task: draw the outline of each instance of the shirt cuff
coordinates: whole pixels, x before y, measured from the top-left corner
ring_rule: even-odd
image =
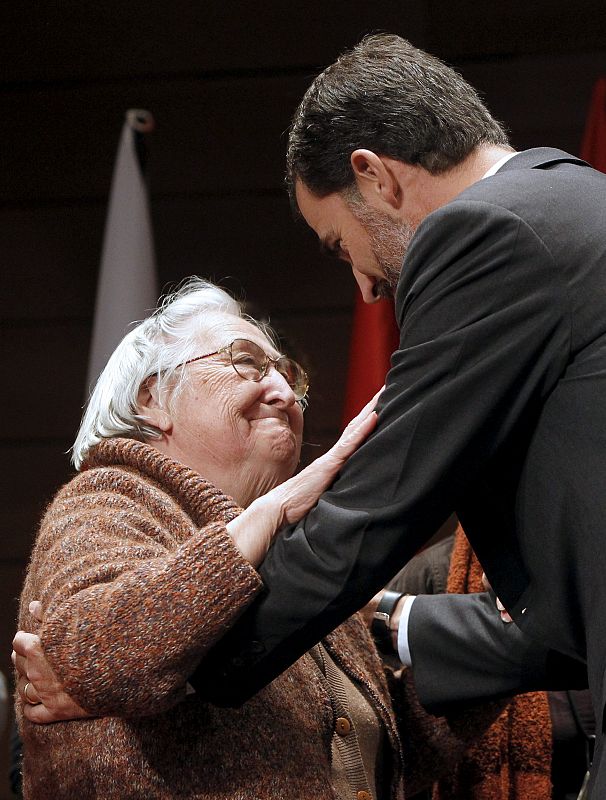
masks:
[[[408,637],[408,625],[411,608],[416,596],[410,595],[404,599],[398,630],[398,656],[403,665],[410,667],[412,663]]]

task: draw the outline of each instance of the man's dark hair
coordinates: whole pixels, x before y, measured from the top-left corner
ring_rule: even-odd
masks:
[[[319,198],[350,187],[354,179],[349,157],[353,151],[361,147],[410,164],[421,166],[433,174],[438,174],[461,162],[477,146],[484,143],[508,145],[507,136],[503,128],[490,114],[475,91],[455,70],[396,35],[378,34],[368,36],[315,78],[296,111],[289,133],[287,160],[287,185],[292,201],[297,177]]]

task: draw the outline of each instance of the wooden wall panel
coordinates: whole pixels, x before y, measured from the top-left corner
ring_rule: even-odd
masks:
[[[276,310],[351,306],[354,289],[348,266],[320,256],[316,236],[303,224],[294,222],[284,192],[264,195],[191,196],[160,198],[153,201],[153,220],[161,285],[177,282],[187,275],[198,274],[219,280],[238,295],[243,293],[269,314]],[[0,294],[0,317],[4,326],[20,324],[21,320],[37,320],[51,325],[66,319],[90,324],[92,317],[105,214],[105,202],[14,209],[0,208],[0,221],[4,234],[0,239],[0,262],[3,266],[3,290]]]
[[[504,122],[511,134],[512,143],[519,149],[544,145],[560,147],[574,154],[578,154],[593,86],[598,78],[606,74],[606,52],[595,51],[586,53],[565,53],[555,58],[551,55],[541,54],[513,57],[497,62],[474,60],[459,65],[461,73],[480,91],[493,114]]]
[[[0,171],[0,201],[11,206],[65,200],[106,199],[124,111],[131,106],[148,108],[157,118],[157,130],[150,138],[150,187],[154,196],[204,194],[215,196],[236,193],[282,191],[284,168],[285,134],[293,111],[308,82],[308,77],[249,78],[228,80],[143,81],[134,85],[119,83],[15,92],[5,90],[0,96],[5,111],[0,117],[0,137],[11,156],[10,169]],[[606,70],[604,52],[563,55],[555,62],[550,56],[522,56],[498,62],[466,61],[458,65],[465,76],[483,93],[490,108],[514,130],[518,123],[530,125],[533,118],[542,120],[541,129],[570,125],[582,124],[592,82]],[[566,115],[558,121],[558,110]],[[520,120],[520,110],[527,121]]]
[[[238,293],[240,289],[265,312],[272,314],[289,309],[310,311],[335,306],[350,307],[355,293],[349,267],[320,256],[316,238],[306,226],[294,223],[285,197],[281,194],[276,196],[199,198],[158,202],[155,213],[158,254],[164,280],[196,273],[219,279],[230,279],[225,283]]]
[[[8,406],[0,419],[0,439],[27,442],[38,439],[69,437],[74,429],[74,422],[78,420],[83,401],[89,337],[89,325],[67,321],[50,326],[34,324],[3,330],[1,349],[3,360],[21,366],[12,370],[11,380],[6,382],[3,393]]]
[[[501,55],[546,52],[559,55],[567,52],[606,48],[606,7],[601,0],[581,0],[575,3],[559,2],[552,0],[511,0],[507,3],[478,3],[473,0],[452,0],[446,3],[441,0],[427,0],[427,23],[428,39],[425,45],[432,53],[451,58],[471,58]]]
[[[12,205],[30,202],[55,202],[62,200],[104,199],[109,189],[116,149],[125,111],[129,108],[146,108],[154,114],[158,128],[148,139],[150,155],[150,185],[154,195],[203,193],[218,194],[282,188],[285,144],[283,133],[288,126],[292,113],[308,82],[306,77],[250,78],[228,80],[162,79],[135,83],[113,82],[83,86],[62,86],[19,91],[7,89],[0,93],[0,99],[5,110],[0,119],[0,138],[11,151],[11,169],[0,171],[0,200]]]
[[[5,80],[17,82],[30,81],[101,79],[118,76],[130,79],[137,76],[190,72],[253,70],[258,71],[328,64],[337,52],[370,30],[397,30],[416,40],[422,38],[426,3],[385,0],[378,4],[355,0],[344,3],[329,3],[314,0],[286,5],[282,0],[224,2],[220,0],[156,2],[110,0],[94,5],[67,0],[58,3],[51,0],[23,0],[3,8],[3,25],[12,33],[3,40],[2,71]]]
[[[101,250],[106,201],[93,204],[64,205],[60,203],[47,206],[30,205],[18,208],[0,207],[0,225],[2,229],[0,240],[0,263],[2,267],[2,291],[0,295],[0,317],[3,325],[15,324],[20,320],[45,320],[49,325],[67,318],[92,319],[98,268]]]
[[[384,0],[379,5],[357,0],[346,3],[326,3],[315,0],[287,6],[280,0],[267,0],[261,5],[248,0],[231,5],[215,0],[198,3],[187,0],[175,0],[171,3],[145,3],[141,0],[126,4],[114,0],[93,6],[69,0],[60,3],[25,1],[2,8],[2,27],[11,34],[4,37],[0,63],[4,80],[19,85],[30,82],[108,80],[117,77],[128,81],[145,76],[248,71],[266,72],[282,69],[307,69],[331,63],[337,53],[371,30],[394,31],[446,58],[469,58],[510,54],[546,52],[556,53],[606,48],[606,11],[602,0],[581,0],[573,4],[551,0],[514,0],[507,4],[480,4],[470,0],[408,0]]]
[[[75,430],[64,438],[11,443],[0,441],[0,457],[6,468],[3,478],[3,496],[2,523],[4,534],[0,539],[0,561],[25,561],[28,557],[43,511],[57,490],[73,473],[67,452],[74,439]]]
[[[314,446],[326,436],[334,438],[341,429],[341,418],[348,362],[351,320],[349,308],[340,309],[334,308],[312,314],[291,313],[283,317],[277,313],[272,319],[277,328],[286,332],[286,343],[293,342],[293,347],[287,350],[303,363],[310,378],[309,405],[305,413],[306,440],[312,445],[304,455],[306,463],[319,453]]]

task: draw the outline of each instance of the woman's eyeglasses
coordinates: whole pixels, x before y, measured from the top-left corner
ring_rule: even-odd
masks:
[[[225,353],[229,355],[231,364],[237,374],[243,379],[258,382],[266,375],[270,364],[282,375],[294,393],[296,400],[302,400],[305,396],[309,387],[308,376],[302,367],[294,360],[284,356],[274,359],[270,358],[261,347],[249,340],[240,338],[234,340],[228,345],[213,352],[193,358],[183,362],[182,366],[213,356]]]

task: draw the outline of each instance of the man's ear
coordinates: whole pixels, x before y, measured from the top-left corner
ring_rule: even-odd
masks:
[[[157,381],[156,377],[151,377],[144,382],[140,388],[137,399],[138,412],[141,417],[152,425],[165,433],[169,434],[172,430],[172,419],[168,411],[160,406],[157,387]]]
[[[367,149],[357,149],[350,155],[350,161],[358,189],[367,202],[373,205],[378,201],[384,203],[396,210],[401,204],[401,196],[400,186],[396,172],[393,168],[393,159],[386,159]]]

